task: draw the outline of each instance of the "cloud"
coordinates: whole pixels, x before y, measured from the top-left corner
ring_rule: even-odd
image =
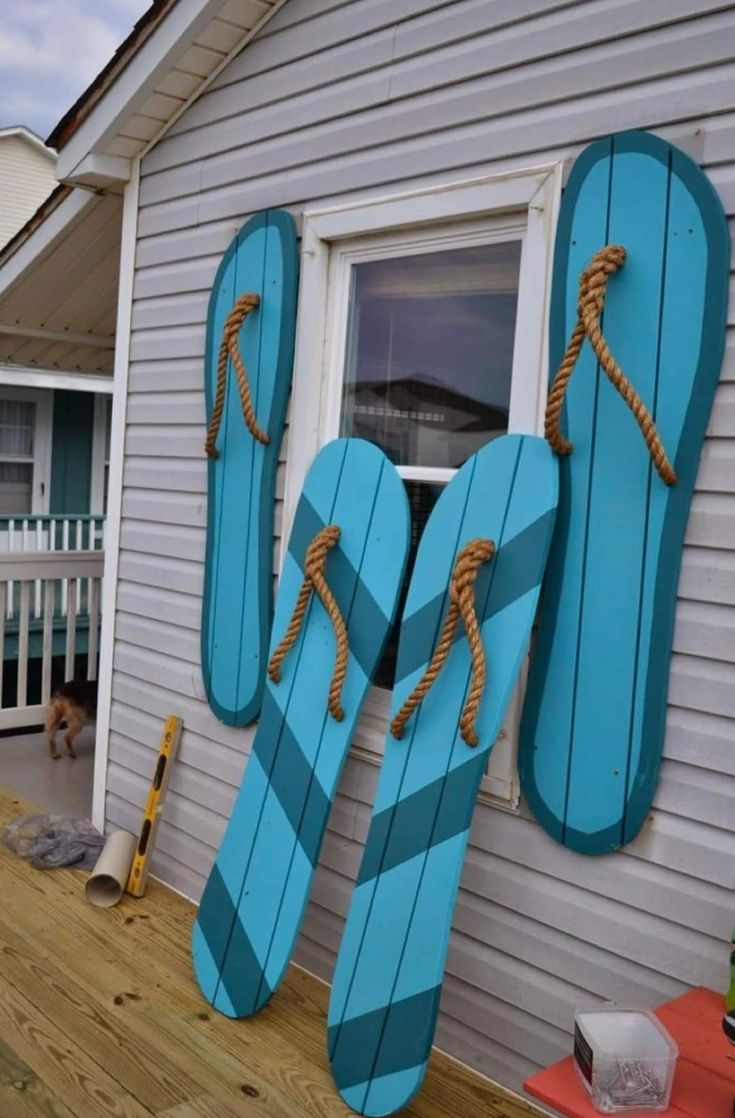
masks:
[[[149,4],[150,0],[14,0],[3,5],[3,19],[0,25],[0,127],[23,124],[45,137],[102,68]]]

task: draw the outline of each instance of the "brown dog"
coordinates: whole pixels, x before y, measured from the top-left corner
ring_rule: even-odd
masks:
[[[54,691],[48,706],[45,723],[51,758],[59,759],[60,755],[56,747],[56,734],[62,722],[66,722],[67,730],[64,738],[68,754],[72,758],[76,757],[72,743],[88,719],[96,720],[98,686],[96,681],[68,681]]]

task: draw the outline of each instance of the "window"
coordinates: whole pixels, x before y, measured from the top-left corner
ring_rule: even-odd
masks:
[[[442,488],[456,470],[479,446],[507,430],[520,256],[519,238],[439,251],[424,251],[424,238],[417,238],[412,255],[403,246],[399,255],[360,261],[360,244],[341,249],[352,259],[343,377],[340,434],[361,437],[378,444],[401,470],[406,484],[412,516],[412,532],[408,568],[410,574],[422,531]],[[398,635],[397,622],[375,682],[389,688],[393,683]]]
[[[95,399],[92,453],[90,512],[94,515],[106,515],[107,509],[111,431],[112,398],[108,395],[96,394]]]
[[[44,513],[48,511],[50,459],[52,393],[47,392],[4,387],[0,391],[0,518],[17,517]]]
[[[508,431],[541,432],[547,375],[546,325],[553,233],[560,189],[559,165],[304,215],[302,276],[292,414],[299,414],[301,438],[290,440],[284,512],[284,538],[309,464],[319,447],[339,434],[363,437],[378,444],[397,467],[406,484],[412,514],[411,569],[422,530],[441,491],[460,465],[482,444]],[[355,745],[368,760],[380,757],[386,732],[397,642],[397,625],[366,705]],[[515,758],[520,702],[519,688],[490,759],[482,794],[505,806],[518,804]]]

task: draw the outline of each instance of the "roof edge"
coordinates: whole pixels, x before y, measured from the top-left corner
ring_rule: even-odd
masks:
[[[0,138],[8,136],[19,136],[31,144],[51,160],[56,161],[56,151],[52,148],[35,132],[24,124],[0,128]]]
[[[60,151],[71,138],[78,128],[91,113],[96,105],[123,71],[131,59],[153,33],[169,12],[179,0],[153,0],[151,6],[135,24],[131,32],[116,50],[108,62],[59,121],[46,139],[46,145]]]

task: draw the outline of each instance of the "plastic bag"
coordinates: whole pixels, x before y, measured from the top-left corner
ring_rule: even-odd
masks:
[[[104,844],[104,838],[88,820],[39,814],[20,817],[8,824],[3,835],[3,842],[10,850],[19,856],[30,860],[35,869],[48,869],[66,866],[81,869],[92,869]]]

